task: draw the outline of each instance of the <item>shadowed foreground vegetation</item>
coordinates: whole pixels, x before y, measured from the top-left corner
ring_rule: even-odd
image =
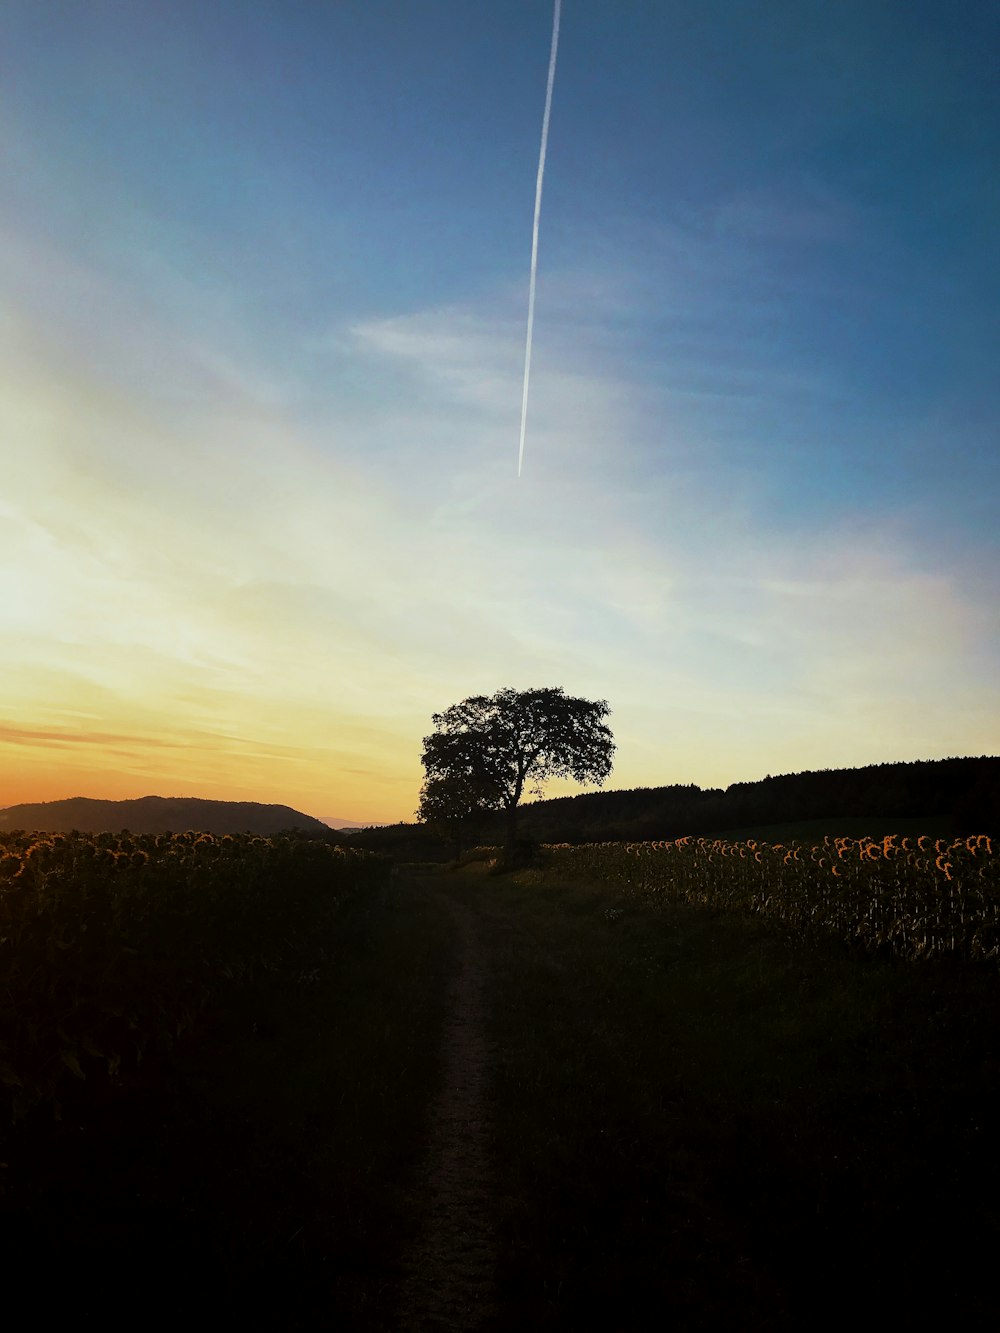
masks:
[[[498,1151],[507,1168],[505,1284],[512,1305],[534,1326],[656,1328],[656,1311],[683,1328],[835,1327],[864,1310],[899,1327],[982,1316],[992,1304],[989,1275],[998,1238],[996,1133],[1000,1098],[1000,982],[994,968],[868,959],[836,943],[805,944],[764,923],[681,903],[621,905],[599,886],[564,882],[534,870],[476,882],[467,870],[462,890],[517,928],[504,934],[494,1007],[498,1050]]]
[[[391,882],[355,897],[342,910],[325,943],[325,959],[310,976],[288,969],[263,974],[252,984],[230,989],[190,1035],[168,1051],[157,1051],[118,1080],[73,1081],[63,1096],[59,1121],[36,1114],[0,1136],[0,1158],[6,1162],[0,1206],[0,1246],[28,1290],[45,1291],[47,1312],[100,1317],[103,1323],[124,1328],[170,1314],[223,1319],[270,1320],[282,1328],[330,1327],[389,1328],[401,1255],[415,1226],[410,1187],[426,1129],[420,1115],[435,1087],[437,1037],[453,947],[446,919]]]
[[[454,921],[472,916],[492,1066],[489,1106],[497,1186],[484,1204],[495,1247],[494,1314],[466,1327],[573,1329],[836,1328],[862,1310],[897,1327],[968,1323],[992,1311],[991,1273],[999,1235],[995,1141],[1000,1124],[1000,978],[995,965],[869,957],[842,943],[795,938],[780,924],[682,902],[622,897],[607,886],[541,866],[498,877],[477,861],[457,871],[405,875],[345,902],[314,977],[274,970],[229,993],[198,1030],[115,1085],[75,1081],[59,1123],[33,1117],[6,1133],[3,1251],[27,1284],[60,1278],[68,1311],[101,1313],[118,1327],[168,1307],[280,1320],[282,1327],[399,1328],[404,1262],[428,1221],[419,1178],[443,1076],[439,1045],[456,969],[470,964]]]

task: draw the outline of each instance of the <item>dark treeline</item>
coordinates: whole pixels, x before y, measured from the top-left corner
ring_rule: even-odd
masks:
[[[765,778],[755,782],[731,784],[726,790],[681,786],[588,794],[528,804],[521,819],[526,834],[541,841],[644,840],[713,833],[730,829],[813,820],[869,818],[876,820],[945,817],[954,821],[957,832],[991,832],[1000,825],[1000,757],[980,757],[878,764],[861,768],[812,771]]]
[[[1000,833],[1000,757],[975,757],[879,764],[861,768],[823,770],[768,777],[755,782],[731,784],[727,789],[702,789],[692,784],[590,793],[529,803],[521,809],[521,836],[539,842],[571,842],[669,839],[687,835],[709,835],[726,831],[820,820],[869,819],[877,826],[895,819],[947,820],[956,833]],[[455,848],[429,828],[411,823],[351,833],[350,844],[386,852],[404,861],[435,858]],[[503,840],[500,820],[488,819],[463,831],[464,846]]]

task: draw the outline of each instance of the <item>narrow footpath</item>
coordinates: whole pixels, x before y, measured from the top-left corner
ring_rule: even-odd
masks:
[[[399,1313],[399,1327],[408,1329],[479,1330],[495,1318],[496,1247],[491,1212],[496,1190],[490,1074],[492,1061],[487,1034],[487,968],[477,917],[469,907],[451,898],[447,899],[456,930],[457,961],[442,1038],[442,1086],[430,1112],[427,1152],[418,1172],[418,1205],[424,1214],[420,1232],[404,1262],[405,1275]]]
[[[987,1326],[995,1313],[994,1260],[1000,1241],[1000,1170],[990,1146],[1000,1135],[1000,978],[995,969],[888,965],[839,946],[804,943],[763,923],[681,904],[649,903],[533,870],[495,877],[480,862],[457,872],[404,872],[343,910],[314,975],[269,974],[233,991],[177,1048],[150,1056],[116,1082],[77,1081],[60,1116],[0,1130],[0,1246],[24,1291],[43,1292],[51,1319],[100,1319],[109,1331],[187,1319],[194,1308],[209,1322],[358,1333],[579,1333],[793,1332],[844,1328],[862,1307],[873,1322],[900,1328]]]

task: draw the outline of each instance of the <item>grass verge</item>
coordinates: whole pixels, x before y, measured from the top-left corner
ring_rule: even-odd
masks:
[[[494,923],[497,1151],[506,1188],[496,1207],[502,1249],[500,1281],[509,1327],[656,1329],[835,1327],[859,1308],[898,1327],[922,1327],[935,1318],[979,1320],[992,1308],[992,1258],[999,1238],[996,1139],[1000,1123],[1000,977],[984,968],[875,961],[835,945],[806,947],[770,926],[683,905],[623,908],[607,889],[557,882],[536,870],[493,879],[469,869],[452,878],[452,887]]]

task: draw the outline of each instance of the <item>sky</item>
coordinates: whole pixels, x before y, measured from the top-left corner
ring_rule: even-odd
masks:
[[[532,372],[523,475],[517,461],[532,216],[553,9],[539,0],[5,0],[0,46],[0,805],[77,796],[177,795],[284,803],[318,816],[382,823],[414,817],[431,715],[470,695],[549,686],[608,703],[618,754],[609,786],[722,785],[787,772],[1000,751],[1000,584],[998,573],[1000,222],[1000,10],[991,2],[682,0],[564,0],[541,218]]]

